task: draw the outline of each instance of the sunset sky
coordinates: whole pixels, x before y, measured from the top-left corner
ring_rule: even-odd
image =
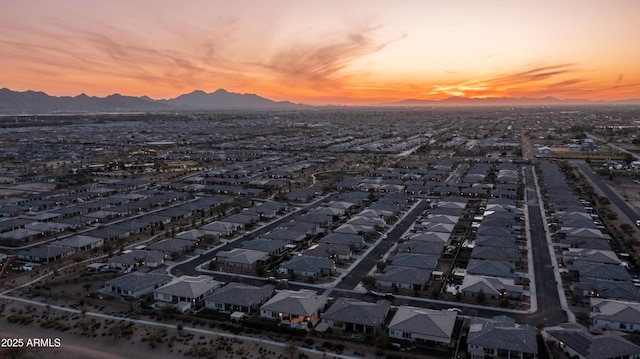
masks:
[[[0,0],[0,86],[16,91],[35,90],[58,96],[75,96],[81,93],[101,97],[115,93],[136,96],[147,95],[155,99],[171,98],[198,89],[210,92],[223,88],[231,92],[252,93],[271,99],[313,104],[374,104],[410,99],[442,99],[454,96],[473,97],[546,97],[616,100],[640,97],[640,0],[550,0],[528,1],[458,0],[372,1],[368,0],[314,1],[223,0],[181,1]]]

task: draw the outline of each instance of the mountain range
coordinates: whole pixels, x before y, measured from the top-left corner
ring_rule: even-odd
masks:
[[[181,111],[190,111],[232,109],[283,109],[301,107],[305,106],[286,101],[278,102],[267,99],[254,94],[246,94],[232,93],[222,89],[209,93],[198,90],[167,100],[155,100],[146,96],[138,97],[115,94],[104,97],[95,97],[82,94],[74,97],[66,96],[51,96],[43,92],[28,91],[18,92],[3,88],[0,92],[0,113],[11,114],[75,113],[92,112],[121,112],[148,111],[157,112],[183,110]]]
[[[155,100],[146,96],[138,97],[115,94],[104,97],[96,97],[83,94],[74,97],[66,96],[51,96],[43,92],[30,91],[18,92],[3,87],[0,91],[0,113],[5,114],[85,113],[90,112],[154,112],[177,111],[201,111],[243,109],[292,109],[307,108],[311,106],[284,101],[278,102],[253,94],[244,94],[229,92],[223,89],[219,89],[211,93],[198,90],[167,100]],[[572,99],[562,100],[551,97],[537,98],[469,98],[453,97],[442,100],[427,100],[409,99],[397,102],[378,104],[377,106],[413,107],[424,106],[517,106],[621,104],[640,105],[640,99],[636,99],[614,102],[602,102],[579,99]]]

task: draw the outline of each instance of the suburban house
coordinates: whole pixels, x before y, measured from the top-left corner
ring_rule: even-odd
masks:
[[[397,311],[394,316],[389,325],[389,338],[404,340],[412,342],[420,342],[431,346],[442,347],[446,347],[452,342],[452,335],[458,313],[446,310],[436,310],[407,306],[399,306]]]
[[[151,293],[156,289],[170,282],[174,278],[171,276],[157,273],[136,271],[107,281],[105,283],[105,291],[111,294],[121,295],[121,296],[137,298],[145,294]]]
[[[518,324],[512,318],[504,316],[499,316],[491,319],[476,317],[472,318],[467,340],[467,350],[472,359],[499,358],[535,359],[538,355],[538,349],[536,337],[536,328],[529,325]]]
[[[391,288],[395,288],[411,290],[422,290],[426,289],[431,278],[432,270],[417,268],[394,266],[389,266],[385,268],[384,273],[374,273],[374,282],[376,286]]]
[[[470,274],[482,276],[510,278],[516,278],[520,276],[516,271],[516,267],[514,263],[509,261],[495,260],[481,260],[473,258],[469,260],[467,267],[467,273]]]
[[[269,284],[259,287],[235,282],[231,282],[217,290],[212,294],[205,298],[205,306],[206,308],[223,312],[241,312],[249,314],[255,311],[270,298],[272,297],[275,290],[274,286]]]
[[[343,233],[339,233],[333,232],[322,238],[317,242],[320,243],[346,245],[347,245],[357,251],[361,249],[364,245],[364,239],[361,235],[357,234]]]
[[[612,300],[594,297],[590,299],[591,308],[590,315],[594,327],[609,330],[614,330],[624,332],[635,332],[640,331],[640,303],[635,302]]]
[[[614,251],[610,250],[602,250],[586,248],[569,248],[568,251],[563,252],[563,260],[566,265],[571,265],[575,262],[579,261],[600,263],[604,264],[623,265],[623,263],[618,257]]]
[[[236,224],[220,221],[215,221],[199,228],[209,233],[216,234],[221,237],[227,237],[232,235],[235,231],[240,228]]]
[[[523,290],[522,286],[516,285],[513,278],[504,278],[480,276],[467,274],[464,279],[460,288],[462,295],[472,297],[477,297],[482,291],[487,299],[507,299],[520,300],[522,296]]]
[[[51,245],[43,245],[41,246],[33,247],[23,250],[17,251],[17,259],[24,261],[42,263],[49,263],[71,255],[76,252],[75,248],[67,247],[62,247]]]
[[[260,316],[264,318],[278,320],[280,324],[285,324],[302,329],[307,329],[309,325],[314,326],[319,320],[319,312],[325,305],[328,298],[325,296],[317,294],[314,290],[302,289],[298,291],[286,290],[277,291],[276,295],[260,307]]]
[[[247,270],[251,270],[257,268],[259,264],[264,263],[270,259],[269,253],[260,251],[240,248],[236,248],[229,251],[219,251],[216,256],[216,261],[217,265]]]
[[[334,259],[324,258],[302,255],[300,256],[296,256],[285,262],[280,265],[280,271],[299,276],[315,278],[326,277],[335,274],[336,267]]]
[[[388,265],[395,266],[407,267],[423,269],[430,270],[434,270],[436,267],[439,259],[439,255],[433,255],[410,253],[399,253],[387,257],[386,262]]]
[[[284,240],[278,240],[261,238],[257,238],[252,240],[243,242],[241,245],[242,248],[256,251],[267,252],[271,256],[279,256],[285,253],[287,249],[288,242]]]
[[[160,301],[170,303],[189,303],[191,306],[186,306],[186,310],[194,308],[216,289],[220,287],[223,283],[215,280],[211,277],[206,275],[200,275],[198,276],[183,276],[175,278],[170,282],[154,290],[154,299]]]
[[[440,256],[443,252],[444,247],[447,242],[437,241],[431,241],[416,239],[410,239],[402,243],[398,243],[397,248],[397,253],[413,253],[420,254],[435,255]]]
[[[308,249],[304,251],[304,255],[308,256],[317,257],[336,259],[349,260],[352,256],[352,252],[350,247],[346,245],[319,243],[321,244],[314,244]]]
[[[375,303],[366,302],[350,298],[339,298],[336,302],[329,307],[322,315],[322,322],[326,323],[330,327],[335,327],[340,326],[342,330],[349,330],[364,333],[373,332],[375,328],[381,328],[384,324],[390,308],[390,302],[386,300],[380,300]]]
[[[146,266],[150,268],[154,268],[163,264],[166,256],[162,252],[151,250],[131,250],[120,255],[109,258],[108,262],[109,268],[113,268],[127,270],[140,266]]]
[[[164,240],[150,244],[147,248],[151,250],[155,250],[164,253],[168,255],[175,255],[173,254],[181,255],[186,253],[191,250],[195,247],[195,242],[189,240],[174,238],[169,238]]]
[[[308,234],[315,234],[316,225],[309,223],[307,227],[304,223],[297,223],[296,226],[291,226],[287,228],[277,228],[272,231],[261,236],[261,238],[272,240],[280,240],[285,241],[289,244],[293,244],[301,242],[305,240]]]
[[[77,250],[90,250],[94,248],[102,247],[104,244],[104,239],[100,238],[82,235],[76,235],[55,241],[50,244],[55,245],[74,248]]]
[[[624,338],[615,331],[605,331],[600,334],[593,333],[586,328],[578,324],[569,323],[565,323],[558,326],[546,328],[542,331],[542,335],[545,340],[553,342],[557,347],[567,353],[569,357],[581,359],[602,359],[615,358],[640,359],[640,346],[639,346]]]

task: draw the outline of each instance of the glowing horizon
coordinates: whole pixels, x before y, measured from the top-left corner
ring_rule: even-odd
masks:
[[[640,1],[631,0],[582,2],[574,0],[529,2],[460,0],[456,2],[425,1],[371,2],[362,0],[317,2],[240,0],[232,3],[225,1],[122,1],[98,2],[75,0],[48,1],[42,0],[11,1],[0,0],[3,10],[0,14],[0,86],[16,91],[34,90],[57,96],[75,96],[81,93],[101,97],[116,93],[124,95],[168,99],[197,90],[212,92],[221,88],[238,93],[254,93],[273,100],[313,104],[370,104],[415,99],[514,97],[602,100],[622,100],[640,97],[640,48],[637,44],[640,24],[635,18],[640,12]]]

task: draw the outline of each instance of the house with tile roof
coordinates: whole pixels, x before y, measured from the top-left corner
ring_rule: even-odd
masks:
[[[499,358],[511,358],[534,359],[538,357],[538,350],[535,327],[529,325],[516,323],[512,318],[504,316],[499,316],[491,319],[486,318],[474,317],[471,322],[467,339],[467,350],[472,359]]]
[[[399,306],[397,311],[394,316],[389,325],[389,337],[395,339],[404,340],[412,342],[420,342],[436,346],[448,346],[453,339],[452,335],[455,324],[457,313],[452,311],[444,310],[436,310],[407,306]]]

